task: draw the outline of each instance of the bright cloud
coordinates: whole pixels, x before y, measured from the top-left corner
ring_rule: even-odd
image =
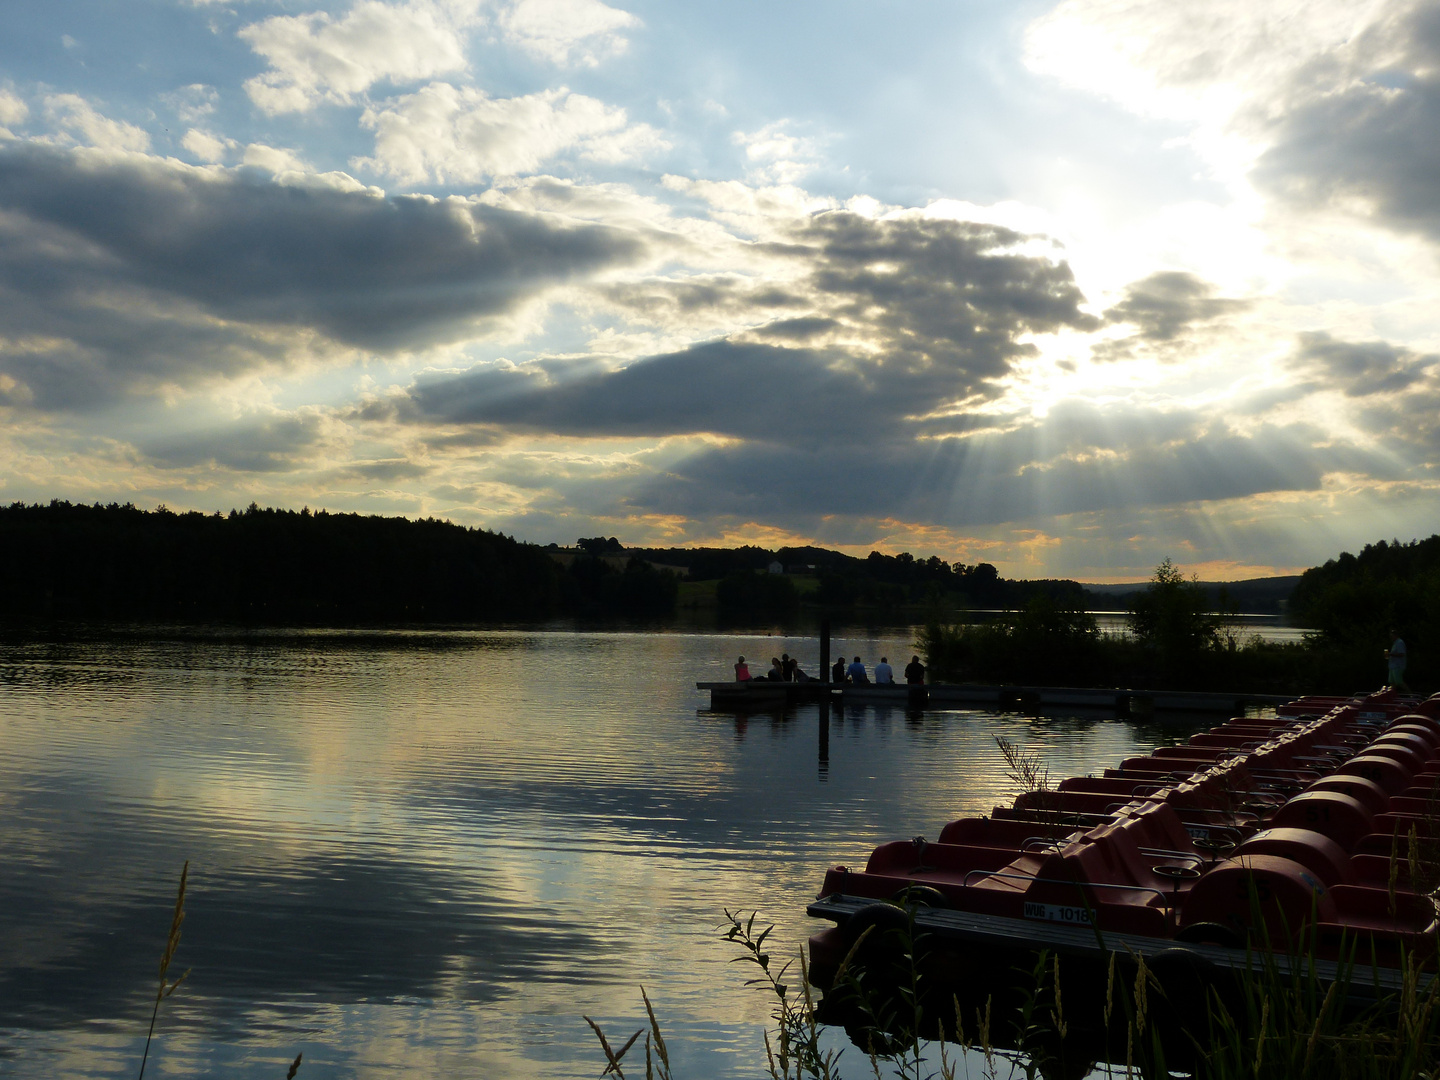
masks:
[[[46,115],[57,127],[86,144],[104,150],[146,151],[150,145],[150,135],[141,127],[104,116],[82,97],[75,94],[58,94],[45,98]]]
[[[271,114],[309,110],[320,103],[346,104],[378,82],[414,82],[465,69],[464,31],[475,19],[470,5],[414,0],[401,4],[388,4],[373,0],[362,0],[340,18],[323,11],[297,16],[276,16],[245,28],[239,33],[270,65],[268,71],[245,82],[245,90],[260,109]]]
[[[630,125],[625,111],[562,87],[516,98],[494,99],[481,90],[435,82],[419,91],[366,111],[361,123],[375,131],[375,156],[364,163],[407,184],[432,179],[439,182],[473,182],[494,176],[509,176],[535,171],[549,161],[569,153],[610,164],[633,160],[666,145],[661,135],[646,125]]]
[[[624,52],[628,43],[622,32],[640,26],[640,20],[632,14],[608,6],[598,0],[518,0],[499,15],[497,21],[507,39],[528,52],[559,65],[574,63],[594,67],[600,60]]]
[[[0,88],[0,125],[17,125],[23,123],[29,115],[29,108],[23,100],[11,91]]]
[[[180,142],[183,147],[201,161],[215,163],[222,162],[236,145],[234,141],[222,138],[202,129],[190,128]]]

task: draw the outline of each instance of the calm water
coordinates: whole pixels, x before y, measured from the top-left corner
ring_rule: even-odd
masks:
[[[785,649],[816,669],[814,640],[712,635],[489,631],[442,633],[301,633],[247,637],[0,645],[0,1074],[19,1077],[118,1077],[135,1075],[180,867],[191,860],[188,916],[176,965],[191,977],[165,1005],[147,1076],[280,1077],[297,1051],[306,1055],[299,1077],[597,1077],[602,1060],[582,1013],[624,1038],[638,1026],[642,983],[658,1007],[681,1075],[705,1080],[762,1075],[766,1001],[750,989],[716,932],[725,908],[756,909],[777,925],[778,951],[795,952],[813,927],[803,914],[830,862],[861,862],[877,842],[926,833],[1008,798],[994,734],[1042,745],[1056,775],[1094,771],[1166,736],[1120,722],[854,708],[832,722],[827,762],[818,758],[817,707],[745,720],[710,713],[694,681],[728,677],[736,653],[764,659]],[[909,634],[838,637],[836,652],[909,660]]]

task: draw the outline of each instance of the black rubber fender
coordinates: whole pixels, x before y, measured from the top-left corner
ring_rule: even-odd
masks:
[[[951,907],[948,897],[940,890],[932,886],[917,884],[911,884],[897,891],[891,898],[891,903],[906,909],[921,907],[947,909]]]
[[[1218,922],[1197,922],[1183,928],[1175,934],[1175,940],[1190,944],[1211,944],[1234,948],[1245,948],[1246,938],[1234,928]]]
[[[871,931],[861,946],[861,953],[866,957],[879,957],[888,952],[903,953],[903,938],[899,935],[909,935],[912,921],[904,909],[892,903],[877,902],[863,907],[850,916],[842,929],[848,947],[853,947],[867,930]]]

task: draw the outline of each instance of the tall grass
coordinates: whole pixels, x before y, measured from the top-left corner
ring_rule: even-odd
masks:
[[[181,939],[181,928],[185,918],[184,902],[188,876],[188,859],[183,866],[166,944],[163,950],[159,966],[158,984],[142,1060],[136,1080],[142,1080],[153,1038],[161,1002],[173,994],[190,974],[189,968],[173,981],[169,981],[169,971]]]
[[[959,997],[951,994],[945,1017],[926,1013],[949,985],[928,960],[926,936],[917,930],[913,905],[883,930],[873,924],[857,937],[819,1008],[809,988],[803,953],[776,969],[767,948],[773,927],[755,932],[755,917],[726,912],[725,941],[740,946],[736,960],[759,970],[746,984],[766,991],[774,1006],[764,1040],[770,1080],[840,1080],[841,1051],[824,1048],[821,1021],[839,1020],[878,1080],[883,1065],[904,1080],[956,1080],[959,1069],[968,1075],[973,1050],[980,1050],[983,1076],[992,1080],[1004,1065],[1012,1076],[1067,1078],[1094,1075],[1161,1080],[1180,1075],[1215,1080],[1440,1080],[1440,978],[1435,978],[1436,923],[1417,947],[1400,952],[1397,983],[1386,990],[1377,968],[1355,961],[1365,943],[1357,934],[1340,941],[1334,979],[1322,979],[1316,913],[1292,937],[1288,928],[1272,943],[1252,886],[1252,922],[1258,929],[1243,970],[1216,969],[1181,948],[1147,959],[1127,951],[1108,951],[1097,929],[1097,956],[1067,960],[1043,950],[1034,951],[1017,972],[997,971],[976,994],[971,1041]],[[1440,841],[1431,827],[1395,842],[1390,885],[1392,910],[1402,862],[1413,889],[1435,901],[1440,880]],[[1047,791],[1050,774],[1040,754],[999,738],[1010,781],[1025,792]],[[620,1059],[642,1032],[615,1055],[598,1025],[589,1019],[610,1062],[605,1072],[620,1075]],[[647,996],[647,1080],[651,1078],[649,1046],[660,1043],[660,1027]],[[938,1044],[939,1065],[936,1069],[924,1035]],[[952,1061],[945,1044],[958,1043],[964,1052]],[[1440,822],[1440,794],[1430,816]],[[666,1057],[661,1080],[673,1080]],[[1063,985],[1072,988],[1067,1012]],[[788,979],[798,966],[800,986]]]
[[[910,944],[901,946],[899,961],[910,972],[897,1000],[854,1003],[864,1021],[847,1029],[861,1056],[850,1074],[840,1072],[843,1051],[825,1047],[815,999],[803,977],[804,953],[776,969],[767,948],[772,927],[755,933],[755,916],[728,913],[724,940],[741,946],[736,960],[759,971],[748,982],[772,998],[771,1026],[762,1034],[770,1080],[841,1080],[845,1076],[893,1074],[903,1080],[961,1080],[975,1064],[981,1077],[1075,1078],[1099,1075],[1116,1080],[1162,1080],[1182,1076],[1218,1080],[1436,1080],[1440,1075],[1440,984],[1413,954],[1401,960],[1399,987],[1362,1004],[1372,972],[1352,962],[1341,966],[1339,979],[1327,984],[1318,977],[1313,939],[1286,955],[1255,949],[1249,968],[1231,980],[1206,986],[1200,1003],[1170,996],[1175,986],[1137,954],[1109,952],[1092,990],[1067,1004],[1062,988],[1062,957],[1041,949],[1031,953],[1019,994],[1004,1008],[991,993],[968,1019],[954,996],[944,1017],[923,1016],[927,975],[915,960],[913,918]],[[615,1052],[598,1024],[586,1017],[608,1061],[604,1073],[625,1080],[623,1058],[644,1034],[646,1080],[676,1080],[652,1003],[642,989],[648,1023]],[[832,994],[866,993],[861,937],[842,965]],[[797,969],[802,974],[799,987],[787,981]],[[937,1037],[921,1038],[926,1023]]]
[[[143,1080],[149,1053],[154,1037],[161,1002],[170,997],[191,974],[191,969],[187,969],[177,978],[171,981],[169,973],[181,940],[181,930],[186,916],[185,905],[189,863],[187,859],[183,865],[170,925],[159,966],[157,989],[137,1080]],[[286,1074],[286,1080],[294,1080],[302,1061],[303,1053],[297,1053]]]

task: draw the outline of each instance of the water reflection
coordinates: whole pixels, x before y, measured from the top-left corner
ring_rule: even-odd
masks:
[[[764,1000],[745,991],[713,933],[724,907],[758,909],[777,924],[776,940],[793,951],[812,929],[803,913],[828,863],[861,861],[879,841],[928,832],[1009,796],[993,736],[1042,743],[1054,774],[1094,771],[1154,742],[1155,733],[1112,721],[913,711],[873,703],[725,716],[709,712],[693,682],[724,677],[735,654],[790,652],[810,664],[817,642],[708,634],[592,634],[523,629],[445,633],[130,634],[54,642],[0,640],[0,860],[0,1049],[8,1075],[112,1077],[136,1061],[180,864],[193,861],[188,918],[177,964],[195,971],[163,1013],[158,1074],[276,1076],[300,1049],[308,1067],[326,1075],[594,1076],[598,1058],[581,1014],[633,1031],[642,981],[661,1010],[685,1073],[702,1079],[763,1074]],[[909,647],[903,633],[841,636],[836,650],[877,656]]]

